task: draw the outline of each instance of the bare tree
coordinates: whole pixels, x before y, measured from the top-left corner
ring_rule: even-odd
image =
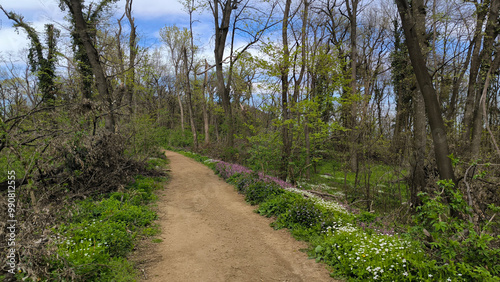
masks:
[[[291,147],[292,145],[289,136],[289,126],[288,122],[287,122],[289,118],[288,114],[289,110],[288,93],[289,83],[288,79],[290,59],[289,57],[290,55],[288,43],[288,23],[290,15],[291,0],[286,0],[285,5],[283,16],[282,25],[282,35],[283,53],[282,64],[280,69],[281,75],[281,99],[282,121],[282,134],[283,146],[281,160],[282,164],[281,171],[281,179],[286,180],[288,173],[288,165],[291,152]]]
[[[233,147],[234,143],[234,134],[233,113],[232,113],[230,92],[232,71],[234,64],[245,51],[260,40],[265,31],[276,24],[271,21],[275,5],[273,3],[270,9],[265,11],[257,8],[250,5],[250,0],[214,0],[209,2],[210,9],[214,18],[215,30],[215,44],[214,48],[216,75],[217,79],[217,93],[221,99],[223,108],[225,113],[225,122],[228,129],[227,136],[228,147]],[[239,50],[235,50],[235,36],[237,31],[243,32],[246,36],[251,38],[246,45]],[[231,30],[229,62],[229,70],[225,78],[223,64],[225,60],[224,55],[228,37]],[[253,30],[247,29],[243,29],[239,26],[242,21],[248,21],[250,20],[254,22],[252,24],[258,26]],[[253,10],[258,14],[254,17],[262,17],[252,19],[244,17],[244,13],[250,10]]]
[[[174,25],[175,26],[166,26],[160,30],[160,36],[170,52],[170,58],[172,62],[176,79],[175,85],[178,103],[179,104],[181,123],[181,129],[184,133],[184,111],[181,97],[181,93],[179,85],[177,78],[179,78],[181,69],[181,61],[183,56],[182,51],[182,46],[186,46],[189,39],[189,35],[187,34],[187,30],[181,31],[178,27]]]

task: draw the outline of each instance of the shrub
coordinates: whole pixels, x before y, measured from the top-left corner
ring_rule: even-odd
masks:
[[[312,228],[318,223],[322,222],[324,216],[320,209],[316,207],[314,203],[306,199],[302,198],[294,201],[293,205],[284,213],[279,215],[276,221],[276,227],[283,228],[289,228],[293,229],[299,226],[306,228]]]
[[[451,260],[466,263],[471,271],[468,272],[469,278],[473,279],[473,273],[478,273],[498,275],[500,272],[500,249],[496,247],[500,241],[500,236],[495,238],[488,233],[488,226],[483,227],[482,230],[476,230],[473,224],[466,219],[471,213],[471,207],[469,207],[460,191],[453,188],[453,182],[449,181],[439,181],[438,183],[444,191],[437,194],[432,198],[425,193],[419,193],[423,203],[420,207],[417,208],[417,213],[414,218],[415,222],[415,226],[411,228],[411,234],[417,239],[426,243],[428,253],[440,263],[447,263]],[[450,195],[448,198],[449,203],[445,203],[442,197],[441,193],[446,193]],[[454,209],[459,216],[452,216],[451,209]]]
[[[236,173],[229,177],[226,181],[229,183],[234,185],[239,193],[241,194],[245,194],[247,190],[247,189],[251,184],[255,182],[255,179],[248,177],[248,174]]]
[[[303,197],[295,193],[287,192],[289,191],[285,191],[280,194],[268,199],[260,204],[258,209],[256,210],[259,214],[264,215],[268,217],[273,216],[278,216],[285,213],[291,208],[295,201],[299,200]]]
[[[267,183],[258,181],[247,186],[245,200],[252,205],[260,204],[270,197],[277,196],[285,191],[273,183]]]

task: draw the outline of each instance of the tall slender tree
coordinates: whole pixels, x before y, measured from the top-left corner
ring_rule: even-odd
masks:
[[[421,41],[424,36],[417,34],[424,31],[415,27],[421,19],[420,16],[426,11],[422,1],[412,2],[411,4],[405,0],[396,0],[405,36],[410,59],[415,73],[419,88],[425,104],[425,108],[431,129],[434,146],[434,153],[436,160],[439,173],[441,179],[450,179],[456,181],[451,162],[447,137],[441,109],[432,80],[427,68],[421,46],[425,44]]]

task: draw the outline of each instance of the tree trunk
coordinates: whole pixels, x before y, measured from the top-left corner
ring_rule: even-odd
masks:
[[[357,103],[355,97],[357,94],[357,27],[357,16],[358,0],[347,0],[346,3],[348,15],[350,23],[350,49],[351,47],[350,56],[351,71],[350,86],[351,106],[349,120],[349,141],[350,165],[352,171],[356,171],[358,168],[358,152],[359,134],[357,128]]]
[[[409,59],[407,55],[407,51],[404,44],[400,28],[396,20],[394,23],[394,50],[392,55],[391,66],[392,66],[391,75],[394,87],[394,91],[396,103],[396,118],[393,139],[391,145],[393,153],[400,158],[403,154],[403,152],[407,146],[406,141],[402,132],[408,132],[409,128],[410,107],[412,83],[415,84],[413,72],[409,66]],[[416,88],[414,84],[413,87]]]
[[[134,22],[134,18],[132,16],[132,6],[133,0],[127,0],[126,3],[125,13],[129,21],[131,30],[130,29],[129,46],[129,68],[127,72],[126,86],[127,92],[128,104],[129,112],[131,115],[134,111],[132,104],[133,104],[133,100],[135,88],[135,62],[137,54],[138,49],[137,42],[136,27]]]
[[[75,31],[85,48],[96,82],[98,92],[106,104],[108,112],[106,116],[106,128],[108,132],[115,132],[115,126],[116,128],[114,113],[114,106],[110,91],[110,87],[103,68],[99,59],[99,55],[90,36],[87,23],[83,17],[82,8],[82,2],[79,0],[65,0],[64,2],[66,3],[73,17],[75,26]]]
[[[286,180],[288,173],[288,167],[289,159],[291,151],[291,146],[289,138],[289,126],[287,122],[289,117],[288,116],[288,90],[289,86],[288,82],[289,62],[288,35],[288,21],[291,3],[291,0],[286,0],[285,8],[283,16],[282,32],[283,48],[283,59],[281,69],[281,95],[282,117],[282,136],[283,144],[281,160],[281,164],[280,179]]]
[[[203,97],[203,113],[204,125],[205,141],[205,145],[209,145],[210,141],[209,131],[209,127],[208,106],[208,100],[205,94],[206,94],[206,90],[208,81],[208,70],[209,66],[207,61],[205,59],[205,70],[203,86],[203,91],[202,89]]]
[[[188,103],[188,110],[191,128],[192,133],[193,137],[193,151],[197,151],[198,147],[197,133],[195,125],[193,112],[192,97],[192,93],[190,85],[190,80],[189,75],[190,71],[188,67],[187,48],[185,47],[183,48],[184,62],[184,66],[185,82],[185,86],[184,88],[187,95]]]
[[[424,169],[425,164],[426,144],[427,138],[426,125],[425,102],[418,84],[418,82],[413,92],[414,110],[414,163],[411,169],[410,194],[410,202],[414,208],[419,204],[419,200],[417,194],[425,188],[426,184],[426,175]],[[423,49],[425,42],[426,25],[425,25],[424,0],[415,0],[411,10],[416,20],[415,28],[419,46],[419,50]],[[423,56],[424,63],[427,63],[428,54],[424,51]]]
[[[467,96],[464,109],[464,114],[463,123],[464,127],[462,139],[464,148],[468,148],[470,144],[473,125],[473,117],[475,109],[474,101],[478,91],[476,84],[480,66],[479,57],[480,50],[481,46],[481,38],[482,28],[484,24],[484,20],[486,15],[486,11],[477,13],[476,28],[473,41],[470,48],[473,48],[471,59],[471,64],[469,72],[469,79],[467,91]]]
[[[411,167],[411,173],[409,187],[410,185],[410,201],[414,208],[417,206],[419,201],[417,195],[426,185],[426,177],[424,169],[425,163],[426,142],[427,138],[426,129],[425,103],[420,90],[416,88],[413,95],[414,109],[414,121],[413,125],[414,129],[413,144],[414,148],[413,155],[414,158]]]
[[[230,85],[229,81],[226,88],[223,70],[223,58],[226,41],[229,30],[229,26],[233,5],[232,0],[226,0],[223,7],[221,20],[219,23],[219,5],[220,1],[216,0],[210,3],[214,17],[215,29],[215,46],[214,50],[215,58],[217,82],[217,91],[219,96],[222,101],[223,109],[225,113],[225,121],[228,131],[228,145],[231,149],[234,145],[234,130],[231,105],[230,104],[230,93],[229,89]]]
[[[181,125],[182,136],[183,135],[184,135],[185,126],[184,125],[184,112],[179,89],[177,87],[178,94],[177,92],[177,97],[180,111]],[[177,78],[177,75],[176,76]]]
[[[432,83],[431,77],[427,70],[426,64],[421,50],[419,37],[415,28],[416,22],[416,18],[412,16],[408,2],[405,0],[396,0],[396,2],[401,19],[404,32],[406,39],[406,43],[410,57],[411,62],[417,79],[418,84],[424,100],[426,112],[428,117],[434,143],[434,153],[436,160],[439,173],[441,179],[450,179],[456,182],[450,157],[448,157],[449,153],[448,142],[444,122],[442,117],[442,113],[435,90]],[[417,9],[424,8],[418,6]]]
[[[484,74],[488,72],[492,56],[494,51],[493,47],[496,39],[499,33],[499,23],[498,19],[500,7],[500,0],[493,0],[488,3],[480,4],[476,4],[477,13],[476,26],[474,41],[474,49],[472,54],[468,89],[463,122],[465,127],[463,139],[466,141],[465,146],[469,145],[469,139],[470,141],[470,157],[474,159],[479,158],[480,144],[481,135],[483,124],[482,114],[480,106],[481,89],[485,82]],[[483,23],[486,19],[486,24]],[[483,41],[481,45],[481,38]]]

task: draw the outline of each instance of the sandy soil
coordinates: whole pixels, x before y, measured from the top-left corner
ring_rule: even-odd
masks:
[[[171,179],[162,193],[158,202],[159,222],[162,232],[158,237],[162,242],[141,244],[136,252],[144,281],[178,281],[182,282],[203,281],[333,281],[325,265],[316,263],[299,250],[306,248],[305,244],[297,241],[285,230],[274,231],[269,225],[271,220],[252,212],[255,208],[245,202],[243,196],[238,194],[231,185],[227,184],[205,166],[177,153],[166,151],[166,156],[170,159]]]

